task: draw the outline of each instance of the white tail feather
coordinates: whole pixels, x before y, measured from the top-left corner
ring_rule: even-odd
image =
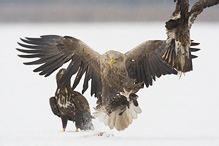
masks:
[[[138,113],[139,115],[142,111],[140,107],[139,106],[135,106],[131,100],[131,102],[129,108],[127,106],[125,110],[121,115],[122,110],[118,109],[115,111],[113,111],[109,116],[104,110],[100,110],[95,113],[95,116],[98,117],[100,122],[102,122],[111,129],[115,128],[119,131],[126,129],[131,123],[132,125],[133,119],[137,119]]]
[[[110,114],[110,117],[108,121],[108,126],[111,128],[109,129],[113,129],[115,126],[116,113],[114,112]]]

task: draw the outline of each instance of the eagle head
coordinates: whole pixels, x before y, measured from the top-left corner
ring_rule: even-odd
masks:
[[[125,55],[117,51],[111,50],[109,51],[104,54],[104,62],[108,64],[109,67],[110,65],[110,68],[116,68],[114,67],[119,68],[120,68],[125,65]]]
[[[59,83],[59,82],[61,79],[63,75],[66,71],[66,69],[62,68],[62,70],[61,68],[57,74],[56,75],[56,79],[58,85]]]

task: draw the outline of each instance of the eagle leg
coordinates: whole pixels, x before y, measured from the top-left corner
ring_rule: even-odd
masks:
[[[62,123],[63,129],[63,131],[64,133],[67,125],[67,118],[63,116],[61,116]]]
[[[123,87],[123,91],[125,92],[120,92],[120,94],[125,96],[127,99],[127,101],[130,101],[129,95],[134,91],[132,90],[129,91],[129,92],[125,89]]]
[[[103,112],[107,113],[104,107],[104,106],[99,107],[101,108],[94,108],[95,112],[94,111],[94,115],[97,115],[98,113],[103,111]]]
[[[185,72],[180,72],[180,77],[179,78],[183,77],[181,76],[184,75],[185,77]]]
[[[75,132],[79,132],[78,128],[77,127]]]

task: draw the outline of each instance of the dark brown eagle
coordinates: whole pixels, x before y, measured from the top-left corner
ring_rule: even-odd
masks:
[[[49,101],[53,113],[59,117],[61,117],[63,127],[63,131],[65,131],[67,125],[67,121],[69,120],[75,122],[76,130],[78,133],[78,129],[85,130],[93,130],[94,128],[92,122],[92,117],[90,113],[90,108],[88,103],[85,97],[78,92],[72,90],[71,86],[70,85],[70,81],[63,84],[59,83],[63,75],[66,71],[65,69],[61,69],[57,74],[56,76],[57,86],[57,91],[56,89],[55,97],[51,97]]]
[[[172,15],[172,18],[168,21],[166,22],[166,26],[168,38],[169,40],[175,39],[175,47],[171,47],[167,50],[163,56],[164,59],[166,63],[168,63],[171,67],[176,69],[184,73],[185,72],[191,71],[193,69],[192,62],[192,58],[196,58],[198,56],[191,55],[191,51],[195,51],[199,50],[194,48],[190,50],[190,46],[199,45],[196,43],[192,43],[191,39],[190,38],[190,30],[192,25],[197,17],[205,8],[213,6],[218,4],[219,0],[200,0],[193,5],[190,11],[189,10],[189,0],[174,0],[175,2],[177,1],[175,10]]]

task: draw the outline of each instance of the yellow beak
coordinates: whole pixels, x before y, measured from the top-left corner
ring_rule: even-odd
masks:
[[[110,64],[111,69],[112,67],[115,63],[115,60],[113,59],[111,59]]]

